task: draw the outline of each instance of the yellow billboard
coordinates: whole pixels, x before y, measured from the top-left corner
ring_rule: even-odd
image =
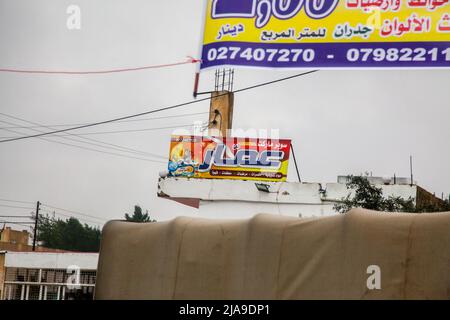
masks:
[[[290,140],[227,137],[179,136],[174,135],[171,139],[169,161],[168,165],[169,175],[174,177],[214,179],[254,180],[263,181],[286,181],[291,144]]]
[[[450,0],[206,0],[206,8],[201,69],[213,68],[226,65],[277,68],[323,68],[426,67],[450,67]]]

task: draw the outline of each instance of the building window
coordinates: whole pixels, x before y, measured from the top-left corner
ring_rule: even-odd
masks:
[[[3,295],[3,300],[92,300],[94,296],[94,292],[96,277],[96,270],[81,270],[80,275],[80,282],[77,288],[69,288],[67,284],[69,275],[64,269],[37,269],[15,268],[6,268]]]

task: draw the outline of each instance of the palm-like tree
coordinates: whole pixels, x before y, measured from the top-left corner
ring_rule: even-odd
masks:
[[[125,213],[125,217],[126,221],[131,222],[141,223],[152,222],[156,222],[156,220],[152,220],[149,215],[147,210],[145,214],[142,212],[142,208],[140,206],[136,205],[135,207],[134,205],[134,211],[133,215],[130,216],[128,213]]]

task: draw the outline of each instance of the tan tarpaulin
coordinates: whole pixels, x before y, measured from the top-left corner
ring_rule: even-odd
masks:
[[[356,209],[347,214],[315,219],[302,219],[269,215],[258,215],[249,220],[211,220],[191,218],[178,218],[170,222],[139,224],[113,221],[104,228],[99,262],[96,292],[96,299],[450,299],[450,213],[423,214],[419,215],[391,213],[380,213]],[[379,265],[381,273],[381,290],[368,290],[368,266]]]

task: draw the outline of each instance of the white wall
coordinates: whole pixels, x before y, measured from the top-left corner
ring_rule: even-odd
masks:
[[[293,183],[289,182],[281,183],[264,183],[270,186],[270,193],[262,192],[257,189],[254,181],[206,179],[165,178],[159,180],[158,191],[169,197],[200,199],[200,206],[195,216],[210,218],[248,218],[260,213],[294,216],[311,217],[319,217],[332,215],[337,213],[332,209],[335,203],[348,195],[349,191],[345,184],[335,183],[329,183],[323,186],[318,183]],[[384,196],[398,196],[407,199],[416,197],[416,186],[404,185],[378,185],[383,191]],[[319,192],[325,188],[326,193]],[[192,216],[190,210],[188,215]]]
[[[257,214],[262,213],[280,215],[299,217],[300,215],[303,217],[320,217],[335,214],[332,203],[322,204],[302,204],[304,205],[295,204],[259,203],[240,201],[201,201],[197,216],[204,218],[216,218],[239,219],[250,218]]]
[[[53,253],[31,252],[7,252],[5,256],[5,267],[25,268],[34,269],[66,269],[70,266],[77,266],[83,270],[96,270],[98,262],[98,253]]]
[[[398,196],[405,199],[409,199],[410,197],[415,199],[417,192],[417,186],[413,185],[413,187],[407,184],[402,185],[376,185],[376,187],[381,188],[383,192],[384,197],[394,196]],[[327,193],[325,198],[332,200],[337,200],[341,199],[349,194],[349,190],[347,189],[345,184],[335,183],[327,183],[326,186]]]

